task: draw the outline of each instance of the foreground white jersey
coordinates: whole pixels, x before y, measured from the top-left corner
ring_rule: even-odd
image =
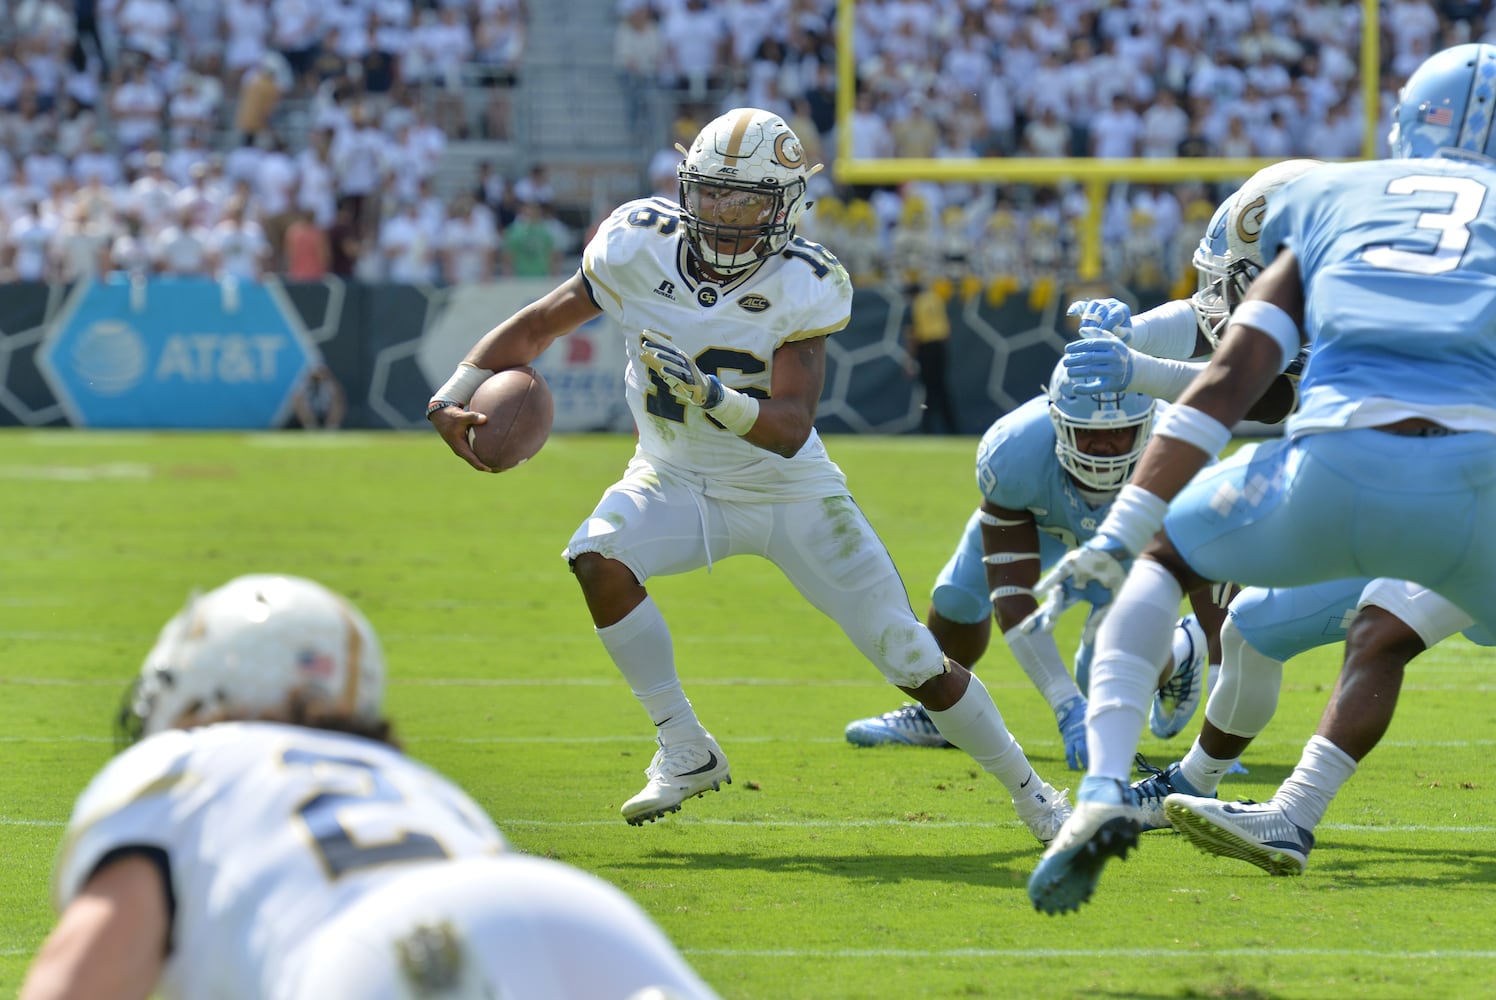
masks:
[[[628,358],[626,396],[639,432],[639,454],[657,468],[696,484],[708,496],[739,500],[802,500],[847,493],[846,483],[814,430],[797,455],[787,459],[755,446],[716,424],[704,410],[677,401],[666,385],[646,369],[639,357],[639,335],[647,329],[664,333],[706,373],[719,375],[724,384],[761,399],[770,396],[774,350],[787,343],[824,336],[844,328],[849,323],[852,287],[843,266],[823,247],[795,237],[783,252],[719,285],[695,279],[686,265],[688,250],[677,203],[654,197],[622,204],[602,225],[583,253],[583,274],[595,302],[623,328]]]
[[[389,884],[424,861],[491,856],[506,849],[502,836],[480,808],[452,783],[387,746],[356,737],[268,723],[224,723],[189,731],[168,731],[145,740],[115,758],[93,781],[77,802],[57,865],[53,895],[60,910],[74,898],[103,858],[122,847],[159,849],[168,862],[175,905],[170,952],[159,990],[161,997],[227,1000],[281,996],[299,975],[313,933],[360,898]]]

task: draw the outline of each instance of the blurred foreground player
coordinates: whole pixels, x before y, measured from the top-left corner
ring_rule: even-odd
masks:
[[[30,968],[23,1000],[181,998],[319,1000],[396,1000],[400,998],[623,998],[654,987],[680,998],[715,997],[638,907],[614,887],[565,864],[507,853],[504,839],[481,809],[455,785],[401,754],[380,711],[385,671],[379,643],[365,618],[342,598],[316,583],[292,576],[243,576],[196,598],[165,625],[120,718],[134,743],[98,774],[77,802],[57,863],[53,896],[63,915]]]

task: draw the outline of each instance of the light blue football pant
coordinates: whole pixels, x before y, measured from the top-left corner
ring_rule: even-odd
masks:
[[[1284,589],[1339,580],[1334,586],[1289,597],[1273,596],[1279,609],[1247,608],[1255,615],[1280,615],[1291,625],[1275,639],[1259,631],[1252,645],[1276,659],[1344,637],[1327,619],[1356,605],[1342,596],[1372,576],[1410,580],[1439,592],[1490,631],[1496,619],[1496,473],[1496,435],[1475,432],[1434,438],[1405,437],[1367,429],[1310,435],[1244,448],[1227,460],[1203,471],[1171,504],[1164,528],[1183,558],[1204,578]]]

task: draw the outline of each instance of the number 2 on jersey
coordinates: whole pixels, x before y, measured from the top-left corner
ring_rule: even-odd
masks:
[[[323,790],[299,806],[298,815],[311,835],[325,869],[334,880],[353,870],[371,865],[410,861],[443,859],[449,856],[436,837],[399,828],[390,836],[389,815],[376,810],[363,817],[367,828],[357,838],[348,826],[350,807],[403,803],[405,798],[372,763],[355,758],[339,757],[293,748],[285,751],[282,758],[287,765],[311,768],[333,768],[338,774],[337,782],[327,781],[327,785],[343,789],[353,782],[363,787],[359,792]]]

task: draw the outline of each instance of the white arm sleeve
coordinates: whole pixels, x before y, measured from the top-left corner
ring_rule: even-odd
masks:
[[[1124,340],[1134,349],[1157,358],[1185,360],[1193,356],[1198,332],[1196,315],[1188,299],[1167,302],[1131,318],[1132,333]]]
[[[1059,653],[1053,633],[1040,631],[1025,633],[1019,625],[1004,633],[1004,638],[1016,660],[1054,710],[1081,693]]]
[[[1133,353],[1133,373],[1128,386],[1129,391],[1139,392],[1170,402],[1176,401],[1197,375],[1207,367],[1207,363],[1177,360],[1152,356],[1139,350]]]

